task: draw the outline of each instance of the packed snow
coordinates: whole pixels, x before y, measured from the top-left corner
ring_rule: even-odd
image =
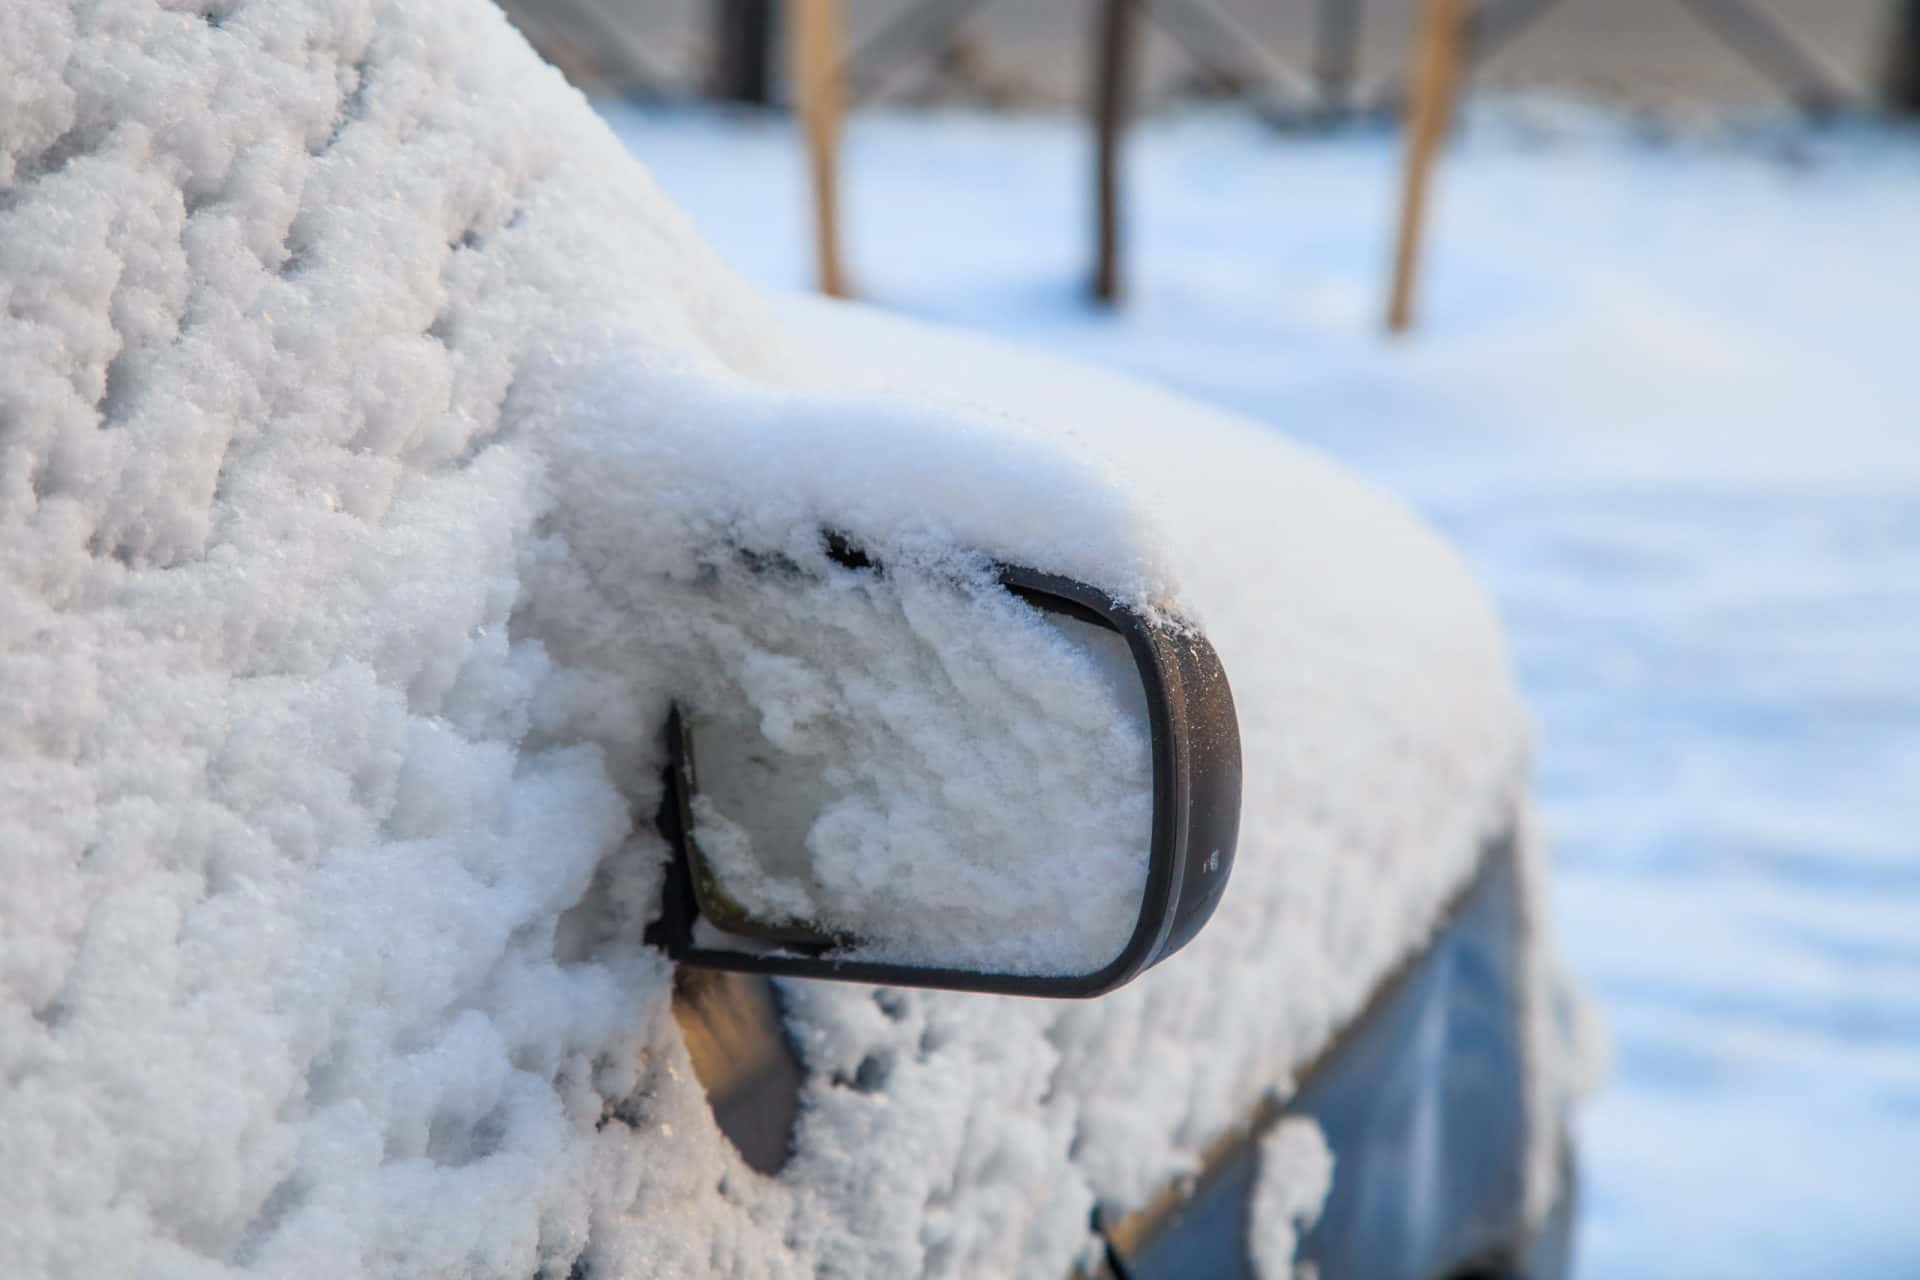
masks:
[[[1077,120],[861,115],[852,120],[843,173],[854,285],[874,302],[1128,369],[1261,418],[1408,496],[1460,544],[1502,602],[1528,700],[1542,720],[1537,784],[1554,849],[1554,914],[1576,970],[1605,1010],[1613,1071],[1580,1117],[1579,1274],[1588,1277],[1910,1276],[1920,1271],[1912,1166],[1920,1141],[1920,883],[1912,873],[1920,776],[1920,431],[1920,307],[1920,173],[1913,134],[1850,124],[1815,133],[1787,120],[1685,128],[1542,99],[1477,104],[1439,172],[1419,332],[1400,344],[1378,336],[1399,139],[1370,132],[1287,138],[1233,111],[1145,123],[1128,143],[1128,304],[1110,317],[1082,305],[1090,247],[1086,130]],[[810,279],[802,170],[783,123],[615,113],[618,129],[724,253],[762,282],[800,288]]]
[[[835,569],[811,589],[782,573],[769,579],[734,567],[746,582],[649,591],[655,616],[673,620],[665,635],[641,633],[631,650],[635,662],[673,670],[681,703],[690,710],[701,789],[693,804],[697,845],[719,888],[760,922],[855,940],[839,951],[858,959],[979,968],[992,972],[1077,975],[1096,972],[1118,956],[1135,929],[1145,888],[1153,809],[1146,700],[1123,639],[1079,623],[1076,636],[987,580],[971,584],[919,582],[897,571]],[[686,664],[669,660],[676,634],[697,637],[699,650]]]
[[[880,1275],[1060,1274],[1088,1253],[1090,1208],[1138,1206],[1278,1089],[1435,927],[1488,839],[1519,817],[1528,742],[1497,623],[1463,564],[1406,509],[1260,426],[1133,383],[839,311],[769,307],[712,254],[589,108],[482,1],[148,4],[10,6],[0,47],[0,558],[0,1268],[13,1275]],[[985,585],[992,561],[1060,571],[1206,629],[1232,675],[1249,772],[1235,885],[1205,935],[1117,996],[1073,1006],[790,982],[783,992],[808,1079],[790,1165],[775,1179],[752,1172],[719,1134],[671,1015],[671,969],[640,937],[659,906],[661,729],[677,698],[821,755],[808,714],[874,714],[848,750],[945,752],[890,777],[888,822],[976,819],[970,788],[1058,753],[1027,786],[1091,779],[1079,853],[1137,868],[1117,841],[1140,770],[1136,719],[1083,651]],[[835,576],[821,532],[840,531],[888,568],[886,590]],[[1056,720],[1039,738],[980,747],[997,709],[1021,698]],[[970,712],[941,735],[915,682],[937,661]],[[753,560],[788,561],[810,584],[782,595]],[[860,692],[827,669],[850,658],[881,688]],[[1095,942],[1110,911],[1080,884]],[[842,646],[819,630],[866,614]],[[1547,1098],[1535,1146],[1558,1139]]]

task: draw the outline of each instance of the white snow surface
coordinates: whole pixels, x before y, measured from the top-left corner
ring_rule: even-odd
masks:
[[[1232,109],[1141,123],[1126,147],[1128,302],[1114,315],[1086,307],[1091,143],[1081,119],[856,113],[849,128],[843,186],[853,284],[875,303],[1141,374],[1260,418],[1403,495],[1439,524],[1491,585],[1507,621],[1523,690],[1540,716],[1539,818],[1554,847],[1551,924],[1605,1018],[1614,1069],[1577,1124],[1582,1193],[1576,1268],[1584,1278],[1910,1277],[1920,1273],[1913,1167],[1920,1137],[1920,878],[1915,872],[1920,755],[1920,432],[1914,429],[1920,343],[1920,170],[1913,133],[1845,121],[1814,132],[1789,119],[1669,126],[1556,100],[1491,100],[1475,93],[1438,173],[1417,334],[1399,343],[1379,333],[1400,138],[1369,130],[1287,137]],[[811,280],[802,166],[783,124],[616,111],[616,126],[717,245],[755,280],[793,288]],[[1537,1056],[1590,1081],[1597,1054]],[[1569,1005],[1567,1023],[1591,1046],[1594,1028]]]
[[[1300,1238],[1318,1220],[1334,1178],[1334,1159],[1317,1125],[1307,1117],[1288,1116],[1261,1137],[1258,1148],[1258,1168],[1249,1207],[1249,1253],[1259,1280],[1312,1280],[1312,1267],[1295,1265]]]
[[[918,581],[896,568],[829,571],[817,586],[781,572],[739,573],[719,591],[712,582],[649,585],[647,620],[622,647],[628,663],[672,684],[692,718],[701,789],[693,809],[699,850],[721,889],[764,922],[800,923],[858,940],[843,950],[859,958],[1030,974],[1087,974],[1115,960],[1137,926],[1146,877],[1153,805],[1146,700],[1123,639],[1079,624],[1107,642],[1097,650],[989,581]]]
[[[585,104],[479,0],[156,6],[128,1],[0,10],[0,871],[0,1265],[9,1275],[565,1275],[582,1256],[595,1276],[1059,1274],[1085,1252],[1091,1204],[1137,1205],[1290,1076],[1429,930],[1518,802],[1526,739],[1494,618],[1460,562],[1399,505],[1260,427],[1136,384],[894,328],[860,312],[772,311],[718,262]],[[696,609],[689,593],[747,551],[783,555],[831,586],[818,531],[841,529],[909,581],[969,581],[992,557],[1066,573],[1204,625],[1233,679],[1249,773],[1238,868],[1215,923],[1187,952],[1112,998],[1070,1005],[788,983],[791,1025],[809,1076],[791,1164],[777,1179],[751,1173],[717,1131],[669,1012],[670,970],[639,938],[657,908],[663,847],[653,832],[665,710],[694,680],[793,718],[819,666],[746,587]]]

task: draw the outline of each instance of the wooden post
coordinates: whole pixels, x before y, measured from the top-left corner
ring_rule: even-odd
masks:
[[[838,245],[837,154],[841,109],[840,61],[840,0],[790,0],[791,76],[796,107],[803,128],[812,195],[818,286],[821,292],[836,297],[850,296]]]
[[[1120,161],[1121,135],[1125,126],[1130,95],[1137,0],[1101,0],[1100,29],[1094,69],[1096,154],[1096,257],[1093,291],[1099,301],[1112,305],[1120,295],[1121,192]]]
[[[714,57],[708,87],[710,96],[718,100],[763,107],[770,105],[773,73],[770,56],[777,22],[775,0],[717,0],[713,8]]]
[[[1387,323],[1391,332],[1402,333],[1410,327],[1431,172],[1436,152],[1447,126],[1461,63],[1463,19],[1461,0],[1422,0],[1405,125],[1407,136],[1406,164],[1397,231]]]

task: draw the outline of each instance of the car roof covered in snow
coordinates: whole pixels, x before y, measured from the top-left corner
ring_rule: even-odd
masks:
[[[0,1214],[10,1272],[564,1275],[583,1252],[610,1275],[1048,1273],[1082,1254],[1092,1203],[1137,1204],[1290,1075],[1433,929],[1522,787],[1525,741],[1495,620],[1459,562],[1405,510],[1263,428],[1142,387],[819,302],[769,305],[719,263],[579,97],[481,0],[206,3],[172,8],[126,3],[13,6],[0,27],[0,605]],[[1077,1005],[788,984],[788,1017],[808,1074],[792,1161],[777,1179],[749,1171],[716,1130],[670,1015],[671,971],[639,938],[659,895],[657,730],[673,690],[641,657],[675,625],[645,583],[685,573],[714,538],[773,547],[839,527],[885,558],[987,555],[1085,578],[1135,604],[1197,619],[1226,661],[1240,710],[1247,780],[1237,878],[1210,929],[1179,958],[1106,1000]]]

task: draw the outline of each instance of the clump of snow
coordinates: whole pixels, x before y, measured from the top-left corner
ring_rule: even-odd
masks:
[[[662,1051],[666,966],[637,943],[658,856],[595,738],[563,709],[569,681],[522,622],[529,554],[553,498],[506,402],[519,367],[577,313],[622,322],[651,361],[717,367],[716,345],[747,365],[770,339],[746,291],[721,272],[577,98],[485,4],[258,4],[176,9],[130,4],[8,8],[0,155],[0,610],[0,1005],[0,1264],[9,1274],[565,1272],[627,1169],[651,1163],[594,1126]],[[594,886],[635,915],[604,934],[560,918]],[[654,708],[632,708],[608,736],[641,752]]]
[[[850,940],[848,950],[862,959],[1054,974],[1093,973],[1117,956],[1135,927],[1145,886],[1153,808],[1146,701],[1123,639],[1085,624],[1054,622],[991,581],[920,581],[899,569],[823,569],[819,579],[733,567],[660,599],[697,643],[682,681],[700,776],[694,834],[720,889],[762,921],[789,922]],[[674,645],[648,647],[656,672]]]
[[[1333,1182],[1335,1161],[1318,1126],[1308,1117],[1287,1116],[1259,1139],[1258,1170],[1249,1203],[1249,1253],[1257,1275],[1267,1280],[1311,1280],[1312,1268],[1294,1265],[1300,1239],[1319,1217]]]
[[[581,100],[479,0],[158,6],[131,1],[8,12],[0,125],[0,853],[0,1267],[12,1274],[566,1274],[745,1275],[1054,1273],[1084,1251],[1092,1202],[1139,1203],[1323,1043],[1428,931],[1516,800],[1525,740],[1495,623],[1461,566],[1399,508],[1256,427],[1139,387],[822,308],[774,312],[720,266]],[[1250,772],[1234,891],[1189,951],[1110,999],[1074,1006],[788,984],[789,1022],[809,1075],[792,1163],[777,1180],[753,1174],[719,1135],[670,1016],[670,971],[639,939],[658,904],[663,848],[653,829],[668,705],[762,699],[760,730],[805,735],[797,693],[823,678],[826,604],[874,610],[873,655],[941,656],[956,689],[1039,696],[1047,720],[1087,708],[1074,776],[1127,776],[1129,718],[1055,633],[977,586],[989,558],[1078,575],[1139,606],[1198,618],[1231,672]],[[843,585],[775,610],[768,581],[733,569],[742,552],[819,569],[821,529],[842,530],[889,569],[887,590]],[[973,573],[955,618],[995,620],[1035,671],[995,674],[1012,651],[927,640],[940,582]],[[926,707],[887,705],[871,747],[962,742],[924,733]],[[984,763],[990,774],[1052,747],[1027,741]]]

